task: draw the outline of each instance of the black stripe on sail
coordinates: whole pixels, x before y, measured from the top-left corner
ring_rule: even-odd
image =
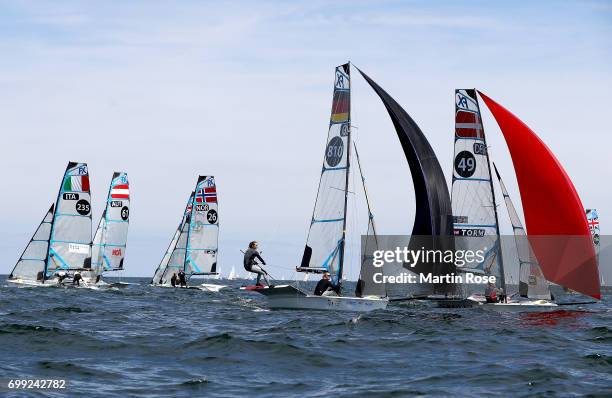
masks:
[[[424,249],[447,250],[454,250],[454,242],[452,238],[452,209],[448,187],[439,162],[430,144],[417,124],[399,104],[382,88],[361,70],[357,68],[360,73],[380,98],[388,112],[392,121],[404,152],[412,175],[415,192],[416,205],[415,218],[410,246],[415,245],[414,237],[418,237],[418,246],[413,248],[420,249],[425,240],[430,243]],[[418,265],[407,269],[419,273],[432,273],[436,275],[444,275],[456,271],[456,267],[451,264],[438,263],[433,265],[429,264]],[[454,285],[439,285],[435,292],[447,292],[454,289]],[[424,238],[430,235],[430,239]]]

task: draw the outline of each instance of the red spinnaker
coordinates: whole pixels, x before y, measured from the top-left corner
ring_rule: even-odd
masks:
[[[600,284],[595,250],[581,201],[572,182],[560,163],[548,147],[527,125],[498,103],[479,91],[482,98],[498,123],[507,143],[513,162],[519,186],[529,240],[547,280],[600,300]]]

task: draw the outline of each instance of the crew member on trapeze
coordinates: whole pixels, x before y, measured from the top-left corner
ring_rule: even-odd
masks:
[[[252,273],[256,273],[257,277],[256,286],[264,286],[260,283],[262,276],[268,286],[271,286],[266,276],[268,273],[258,264],[256,260],[260,260],[261,264],[266,265],[258,250],[258,242],[253,241],[249,243],[249,247],[244,254],[244,258],[243,263],[245,270]]]
[[[325,271],[322,276],[322,278],[317,284],[315,288],[314,295],[318,296],[322,296],[339,295],[340,289],[338,285],[333,285],[330,280],[330,276],[329,272]]]

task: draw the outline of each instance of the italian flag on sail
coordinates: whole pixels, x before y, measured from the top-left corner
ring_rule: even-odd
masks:
[[[79,191],[86,192],[90,191],[89,179],[89,175],[84,175],[80,176],[66,176],[63,185],[63,191]]]
[[[121,185],[116,185],[112,187],[111,192],[111,198],[116,199],[129,199],[129,185],[127,184],[119,184]]]

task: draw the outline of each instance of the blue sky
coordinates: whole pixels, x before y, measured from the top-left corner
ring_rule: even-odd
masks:
[[[161,2],[3,1],[0,6],[0,129],[3,140],[0,174],[12,193],[1,197],[0,273],[8,273],[55,195],[67,160],[89,162],[97,220],[112,171],[122,169],[130,174],[133,197],[126,275],[152,275],[177,224],[185,201],[199,173],[216,175],[221,209],[221,272],[242,264],[239,249],[252,239],[259,239],[276,275],[288,275],[301,257],[314,200],[329,116],[334,66],[350,60],[369,74],[403,105],[428,136],[450,181],[455,87],[477,87],[513,111],[538,133],[568,170],[586,207],[599,207],[603,234],[611,232],[612,170],[609,166],[612,46],[612,4],[603,1],[507,2],[352,1],[240,2]],[[364,82],[353,78],[353,118],[379,230],[383,233],[409,233],[413,225],[413,193],[409,171],[385,110]],[[510,157],[494,120],[485,112],[485,123],[492,154],[519,209],[520,203]]]

